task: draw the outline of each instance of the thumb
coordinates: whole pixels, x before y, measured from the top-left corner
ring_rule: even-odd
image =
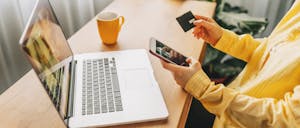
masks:
[[[189,64],[193,63],[192,62],[192,58],[190,57],[186,59],[186,62]]]
[[[203,20],[197,20],[195,21],[194,22],[195,27],[196,26],[203,27],[208,30],[213,29],[214,25],[211,23],[207,21]]]
[[[198,20],[204,20],[210,22],[216,22],[214,20],[208,17],[199,15],[194,15],[195,19]]]
[[[188,59],[190,62],[190,67],[193,68],[197,68],[195,69],[201,68],[201,65],[199,61],[191,57],[188,58]]]
[[[193,63],[191,67],[195,69],[200,69],[201,67],[201,66],[200,62],[196,61],[198,62]]]

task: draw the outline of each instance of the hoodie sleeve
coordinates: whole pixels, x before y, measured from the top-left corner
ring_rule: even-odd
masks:
[[[259,40],[254,39],[251,35],[247,34],[241,35],[239,36],[229,30],[223,29],[223,34],[219,41],[218,41],[214,47],[219,50],[224,52],[230,55],[242,60],[246,62],[248,62],[251,56],[255,49],[259,46],[260,42]]]

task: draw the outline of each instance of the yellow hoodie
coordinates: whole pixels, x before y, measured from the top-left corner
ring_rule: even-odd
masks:
[[[242,127],[253,128],[262,127],[295,128],[300,127],[300,41],[300,0],[296,0],[293,6],[283,18],[268,38],[260,40],[253,39],[250,35],[243,35],[239,36],[227,30],[223,30],[223,35],[214,47],[231,55],[247,62],[246,66],[236,79],[227,87],[221,84],[214,85],[203,71],[198,72],[190,79],[184,89],[200,101],[208,111],[216,115],[214,126],[218,128],[225,127]]]

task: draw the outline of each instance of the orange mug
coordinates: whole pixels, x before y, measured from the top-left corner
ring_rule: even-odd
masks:
[[[113,12],[103,12],[97,15],[97,19],[98,31],[102,40],[103,43],[108,45],[112,45],[117,43],[117,39],[122,26],[125,20],[123,16],[117,16],[119,15]]]

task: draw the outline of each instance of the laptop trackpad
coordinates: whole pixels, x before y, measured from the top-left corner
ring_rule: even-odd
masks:
[[[127,89],[133,89],[146,88],[151,87],[152,82],[151,81],[149,74],[149,71],[146,69],[132,69],[125,71],[125,85]]]

